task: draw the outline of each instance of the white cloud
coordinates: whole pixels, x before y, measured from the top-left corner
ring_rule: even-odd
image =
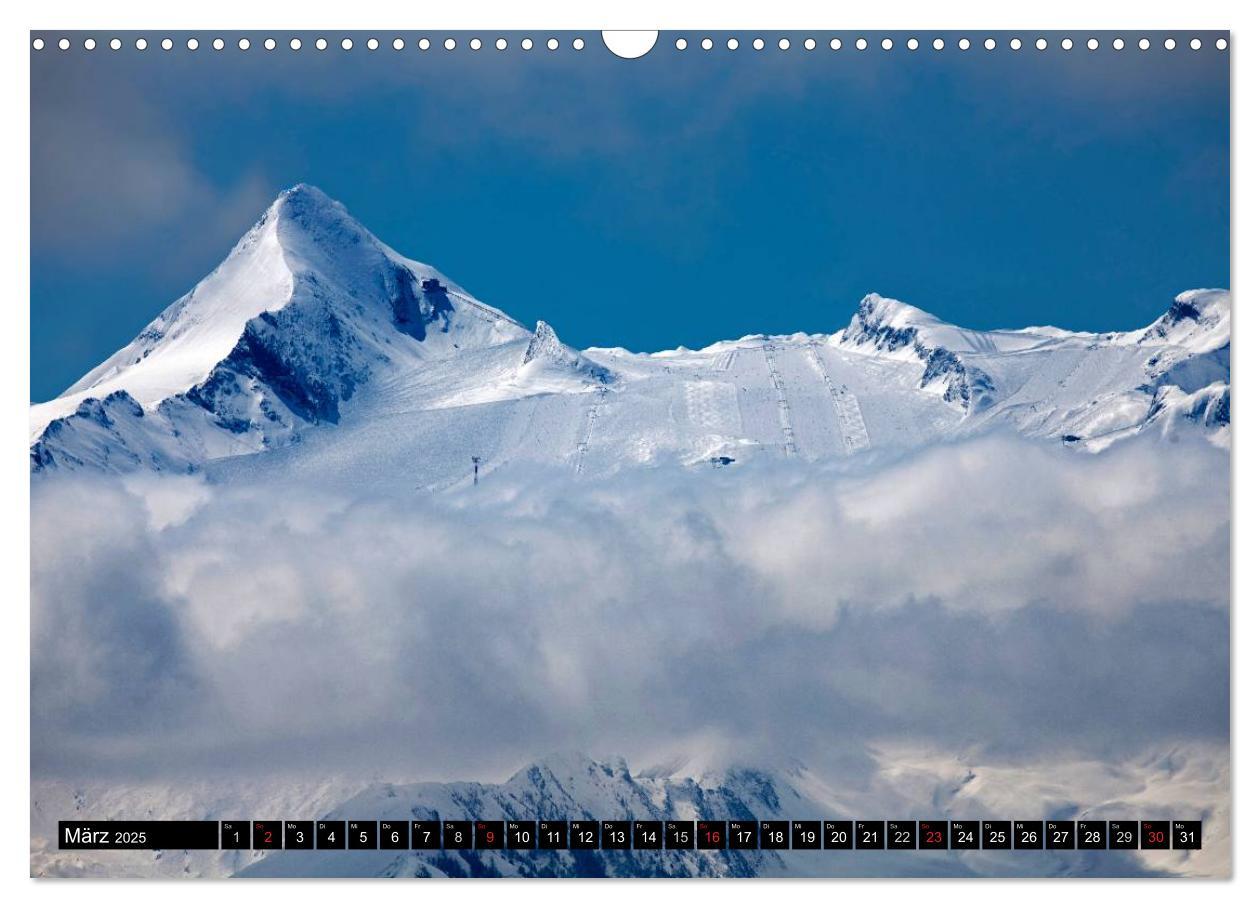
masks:
[[[697,741],[730,757],[849,765],[870,741],[906,740],[1018,757],[1048,744],[1102,756],[1169,739],[1224,739],[1228,732],[1228,455],[1204,445],[1132,443],[1093,458],[1002,437],[940,449],[868,475],[788,467],[763,471],[637,471],[598,485],[561,477],[497,477],[473,495],[349,499],[318,488],[201,485],[193,480],[40,482],[33,490],[33,765],[37,775],[146,766],[153,771],[284,762],[329,770],[351,764],[416,778],[509,771],[526,759],[562,748],[653,757]]]

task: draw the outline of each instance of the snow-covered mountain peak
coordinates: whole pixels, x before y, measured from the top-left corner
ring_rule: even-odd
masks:
[[[615,378],[609,369],[594,362],[586,356],[561,342],[553,328],[545,321],[539,320],[521,361],[516,380],[523,387],[532,384],[544,385],[551,390],[557,390],[565,384],[608,384]]]
[[[1229,343],[1231,324],[1231,297],[1228,291],[1216,289],[1196,289],[1180,293],[1166,312],[1139,336],[1138,343],[1174,344],[1196,353],[1206,353],[1216,350]]]

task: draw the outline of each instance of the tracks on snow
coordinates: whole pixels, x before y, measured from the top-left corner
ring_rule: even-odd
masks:
[[[787,400],[785,388],[775,355],[776,347],[768,343],[761,346],[778,399],[779,419],[783,436],[785,453],[789,456],[794,456],[798,453],[794,431],[792,426],[790,406]]]
[[[870,439],[856,397],[844,386],[837,388],[832,380],[818,351],[816,343],[810,343],[806,349],[811,362],[822,378],[827,388],[837,415],[847,453],[855,453],[870,446]]]
[[[580,476],[583,472],[585,460],[596,423],[599,417],[608,392],[607,388],[602,386],[595,391],[595,401],[587,408],[586,419],[581,438],[577,445],[574,466],[575,473]]]

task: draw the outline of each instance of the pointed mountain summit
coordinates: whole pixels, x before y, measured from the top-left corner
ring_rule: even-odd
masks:
[[[582,354],[562,343],[551,326],[540,319],[522,360],[518,378],[526,376],[537,376],[545,372],[565,374],[583,381],[607,384],[613,380],[613,373],[605,367],[597,364]]]
[[[482,304],[431,267],[404,258],[375,237],[336,202],[313,186],[300,184],[283,192],[216,270],[159,315],[133,340],[52,402],[32,407],[33,463],[38,467],[93,464],[117,468],[130,463],[182,469],[215,457],[260,450],[290,441],[304,425],[338,422],[342,407],[363,386],[397,371],[418,368],[457,349],[475,349],[526,337],[528,332],[502,312]],[[109,402],[123,406],[117,418],[109,412]]]

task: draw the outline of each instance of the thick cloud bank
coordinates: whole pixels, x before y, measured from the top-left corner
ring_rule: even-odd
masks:
[[[573,748],[646,761],[690,753],[726,760],[798,760],[835,774],[862,773],[872,743],[898,741],[1007,760],[1060,752],[1107,758],[1168,741],[1228,740],[1229,458],[1206,445],[1134,442],[1093,457],[1008,438],[987,438],[939,449],[860,476],[819,466],[767,470],[637,471],[601,484],[554,476],[499,476],[466,493],[435,498],[402,486],[396,496],[367,498],[335,490],[167,479],[37,481],[32,504],[32,764],[36,776],[296,769],[377,772],[403,778],[475,777],[509,771],[541,753]]]

